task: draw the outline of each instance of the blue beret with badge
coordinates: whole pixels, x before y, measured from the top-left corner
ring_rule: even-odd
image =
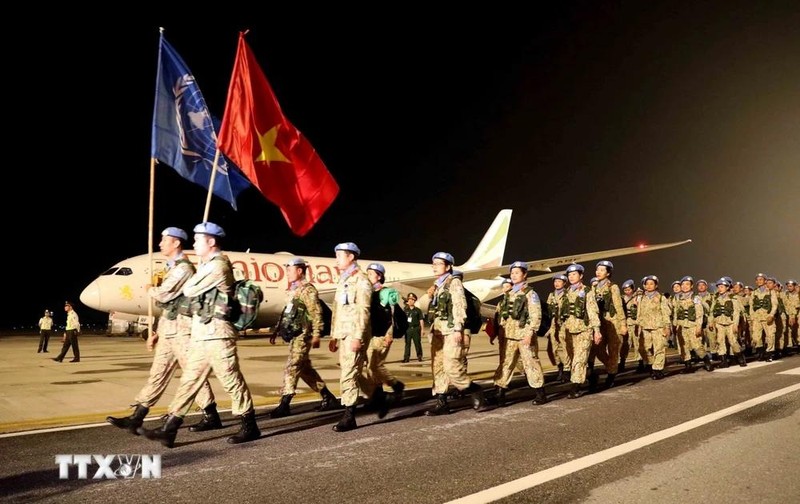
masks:
[[[796,286],[797,285],[797,281],[793,279],[790,279],[786,281],[786,285],[792,285]]]
[[[654,275],[648,275],[642,278],[642,285],[643,285],[649,280],[650,280],[654,281],[657,286],[659,282],[658,276]],[[673,282],[672,286],[678,284],[678,282]]]
[[[602,260],[597,263],[596,267],[602,266],[606,267],[606,268],[608,272],[612,272],[614,268],[613,264],[611,261],[607,260]]]
[[[385,275],[385,268],[382,264],[378,263],[370,263],[367,268],[367,270],[373,270],[382,274]]]
[[[355,243],[351,242],[344,242],[338,244],[335,248],[335,252],[340,250],[350,252],[356,255],[356,256],[360,256],[360,249]]]
[[[632,279],[627,279],[622,285],[622,289],[629,287],[632,289],[634,289],[634,280]]]
[[[687,275],[681,278],[680,283],[687,281],[692,282],[690,283],[694,284],[694,280],[692,276]]]
[[[571,265],[567,267],[566,272],[568,274],[574,271],[576,271],[583,275],[584,271],[584,267],[580,264],[571,264]]]
[[[452,270],[452,276],[459,279],[463,281],[463,272],[460,270],[454,270],[456,269]]]
[[[554,280],[561,280],[565,282],[569,281],[568,280],[567,276],[565,274],[561,273],[554,274],[553,279]]]
[[[509,267],[509,272],[515,268],[519,268],[526,272],[528,271],[528,265],[526,262],[522,261],[514,261]]]
[[[225,237],[225,232],[222,227],[212,222],[204,222],[197,225],[193,228],[193,232],[197,234],[204,234],[217,237]]]
[[[717,286],[723,285],[727,287],[731,287],[731,283],[725,278],[724,277],[717,280],[718,281],[714,284]]]
[[[704,284],[708,286],[708,282],[704,279],[699,279],[697,282],[697,284],[703,283]]]
[[[180,239],[184,240],[188,240],[188,234],[183,229],[175,227],[168,227],[162,231],[161,236],[169,236]]]

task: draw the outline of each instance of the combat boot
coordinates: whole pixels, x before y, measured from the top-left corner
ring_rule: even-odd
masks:
[[[129,430],[133,435],[138,435],[137,429],[142,426],[143,422],[149,411],[149,408],[137,403],[134,413],[127,417],[118,418],[110,416],[106,418],[107,422],[119,428]]]
[[[684,364],[684,368],[681,373],[687,374],[691,373],[693,370],[693,366],[691,361],[685,361]]]
[[[221,429],[223,426],[216,407],[216,403],[212,403],[203,409],[203,418],[196,424],[189,427],[189,432],[201,432],[210,430]]]
[[[596,391],[597,385],[599,378],[597,374],[595,374],[593,370],[590,373],[588,379],[589,385],[588,389],[590,393]]]
[[[394,403],[400,403],[402,400],[405,387],[404,383],[400,381],[396,381],[391,387],[394,393]]]
[[[728,368],[730,365],[728,360],[728,356],[729,355],[725,354],[721,356],[721,363],[719,367],[722,368]]]
[[[613,387],[615,383],[615,380],[616,374],[610,373],[608,373],[605,381],[606,387],[607,388],[609,389]]]
[[[571,399],[579,398],[581,394],[580,393],[580,385],[576,383],[571,383],[571,385],[569,393],[567,397]]]
[[[486,404],[484,396],[482,387],[473,381],[468,388],[463,391],[467,393],[470,393],[472,397],[473,409],[479,412],[483,412],[489,409]]]
[[[564,372],[564,377],[562,382],[560,383],[566,383],[570,382],[571,378],[571,372],[572,371],[568,370]]]
[[[642,359],[641,358],[638,362],[637,368],[636,369],[636,373],[644,373],[646,370],[645,365]]]
[[[704,364],[704,369],[709,372],[713,371],[713,364],[712,364],[710,355],[706,354],[703,358]]]
[[[616,374],[619,374],[624,372],[625,370],[626,362],[627,361],[623,360],[619,363]]]
[[[233,436],[229,437],[226,441],[230,444],[238,444],[258,439],[262,436],[255,419],[255,410],[251,410],[241,416],[241,428],[239,432]]]
[[[506,407],[506,389],[502,387],[496,386],[495,388],[496,392],[495,393],[495,397],[496,403],[498,407]]]
[[[347,406],[343,416],[338,423],[333,426],[333,430],[337,432],[343,432],[355,429],[357,428],[355,417],[355,412],[356,406],[354,405],[352,406]]]
[[[747,363],[745,358],[742,352],[738,353],[736,356],[738,363],[740,367],[746,367]]]
[[[270,412],[269,416],[273,419],[285,417],[291,415],[290,403],[294,395],[295,394],[287,394],[281,396],[281,400],[279,405],[275,409]]]
[[[341,407],[340,401],[336,398],[334,394],[330,392],[328,388],[324,387],[320,392],[322,399],[319,406],[316,409],[316,411],[326,411],[340,409]]]
[[[138,433],[145,436],[146,438],[159,441],[164,447],[173,448],[175,439],[179,428],[183,422],[183,418],[170,414],[162,427],[155,429],[145,429],[141,427],[138,429]]]
[[[556,381],[560,383],[564,383],[564,367],[563,363],[559,363],[558,366],[558,374],[556,380]]]
[[[764,361],[766,358],[766,354],[765,347],[758,347],[756,350],[758,356],[757,359],[759,361]]]
[[[654,370],[653,373],[652,379],[655,380],[660,380],[664,378],[665,376],[663,370]]]
[[[446,394],[437,394],[436,401],[436,405],[432,408],[425,411],[425,416],[436,416],[441,415],[450,414],[450,410],[447,403],[447,398]]]
[[[384,390],[382,385],[378,385],[373,393],[370,403],[377,412],[379,419],[383,419],[387,415],[390,408],[389,402],[386,394]]]
[[[539,405],[544,404],[548,402],[547,396],[546,396],[544,387],[540,387],[538,388],[534,388],[536,395],[532,402],[533,405]]]

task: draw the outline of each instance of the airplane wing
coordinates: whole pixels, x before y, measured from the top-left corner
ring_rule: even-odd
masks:
[[[690,243],[691,238],[683,241],[650,245],[644,245],[577,254],[539,260],[527,261],[529,272],[538,271],[546,272],[550,274],[554,273],[554,269],[565,269],[569,264],[609,258],[654,251],[678,246]],[[480,278],[490,278],[494,276],[507,274],[509,265],[504,265],[499,267],[468,271],[463,272],[465,281]],[[549,275],[542,275],[539,279],[549,278]],[[536,281],[535,277],[529,276],[529,281]]]

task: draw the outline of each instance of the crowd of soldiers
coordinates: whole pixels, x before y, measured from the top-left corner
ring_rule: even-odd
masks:
[[[649,372],[653,379],[663,379],[667,346],[673,341],[688,372],[701,360],[706,371],[714,370],[714,360],[727,367],[731,358],[746,366],[745,353],[754,353],[761,361],[777,358],[792,344],[798,350],[798,289],[795,280],[788,281],[784,292],[776,280],[759,273],[754,290],[726,277],[717,280],[714,295],[702,279],[696,283],[688,276],[673,284],[674,295],[660,293],[655,275],[644,277],[638,290],[630,279],[620,287],[612,280],[614,265],[608,260],[598,262],[595,279],[588,286],[583,284],[584,266],[575,263],[553,278],[553,289],[544,305],[549,315],[548,356],[559,369],[558,382],[571,382],[568,398],[580,398],[582,385],[588,381],[590,391],[598,386],[598,374],[593,363],[599,359],[606,371],[606,387],[613,387],[616,375],[623,371],[630,350],[639,356],[638,372]],[[194,401],[203,410],[202,420],[188,429],[193,432],[223,428],[208,380],[212,370],[230,397],[233,415],[241,420],[241,429],[227,441],[234,444],[255,440],[261,436],[248,386],[240,370],[236,345],[237,332],[230,318],[234,281],[232,265],[220,248],[226,232],[215,223],[205,222],[194,227],[194,249],[200,264],[195,268],[182,251],[189,234],[177,227],[164,229],[159,247],[168,260],[168,269],[162,284],[148,286],[148,293],[163,309],[155,331],[148,334],[147,347],[156,350],[148,381],[134,400],[134,412],[127,417],[108,417],[108,423],[173,447],[180,426]],[[330,352],[338,352],[340,371],[340,398],[336,398],[310,362],[310,349],[319,347],[323,326],[321,305],[316,288],[306,279],[308,264],[299,257],[286,262],[289,285],[277,335],[290,344],[280,403],[269,415],[272,419],[291,415],[290,404],[300,378],[322,397],[317,411],[344,409],[342,417],[332,428],[339,433],[357,428],[355,410],[361,398],[383,418],[402,397],[405,385],[391,374],[384,364],[394,337],[394,319],[400,309],[398,291],[384,285],[386,268],[374,262],[363,271],[357,261],[361,253],[356,243],[344,242],[334,248],[339,279],[332,306]],[[431,257],[435,280],[429,291],[428,316],[417,315],[412,301],[404,310],[413,331],[429,330],[433,404],[424,414],[431,416],[449,414],[448,394],[454,387],[457,396],[470,395],[476,412],[506,405],[505,397],[515,370],[521,370],[535,393],[533,405],[547,403],[537,335],[543,320],[542,302],[527,280],[528,264],[521,261],[512,263],[494,319],[487,320],[486,331],[499,347],[499,361],[494,377],[494,394],[488,394],[467,374],[469,341],[468,300],[461,278],[453,269],[454,259],[449,252],[438,252]],[[162,426],[154,429],[143,429],[144,419],[165,390],[177,366],[182,368],[181,381]]]

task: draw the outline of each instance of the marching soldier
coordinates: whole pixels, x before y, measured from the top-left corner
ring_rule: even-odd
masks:
[[[749,303],[749,298],[744,295],[744,284],[740,281],[736,281],[732,286],[731,295],[740,305],[740,318],[737,324],[737,338],[740,346],[743,350],[743,354],[746,354],[747,345],[750,344],[748,317]]]
[[[452,255],[446,252],[438,252],[432,256],[432,266],[434,275],[438,277],[434,284],[428,314],[431,331],[431,351],[433,382],[433,392],[437,399],[436,405],[424,413],[430,416],[451,413],[447,404],[447,389],[450,384],[460,391],[472,394],[474,410],[486,411],[482,388],[470,379],[466,372],[466,368],[462,359],[463,351],[463,332],[466,319],[466,298],[462,282],[452,274],[454,259]]]
[[[182,229],[175,227],[168,227],[162,231],[159,246],[161,253],[168,259],[166,275],[159,286],[147,285],[148,295],[155,300],[162,311],[155,330],[150,332],[147,339],[146,346],[149,351],[156,350],[147,383],[134,399],[134,412],[128,417],[107,417],[107,422],[121,429],[126,429],[136,435],[149,411],[161,397],[169,384],[177,366],[186,369],[191,337],[192,318],[189,300],[182,292],[184,285],[196,272],[195,267],[184,253],[184,245],[188,238],[187,233]],[[208,382],[204,380],[194,400],[203,411],[203,420],[189,428],[195,432],[223,428],[216,406],[214,395]]]
[[[371,263],[367,268],[367,275],[374,291],[371,298],[371,323],[372,335],[367,352],[367,375],[373,386],[371,402],[378,410],[378,418],[385,417],[389,409],[389,403],[383,388],[384,383],[390,386],[394,392],[394,401],[399,402],[402,398],[405,384],[397,379],[385,366],[385,361],[393,342],[394,334],[394,310],[398,308],[400,298],[398,292],[394,288],[384,287],[385,277],[385,267],[379,263]]]
[[[694,351],[698,357],[704,361],[704,369],[709,372],[713,371],[710,357],[706,352],[702,341],[703,303],[693,292],[694,281],[691,276],[684,276],[680,284],[681,292],[673,302],[673,324],[677,329],[677,338],[683,363],[685,367],[684,373],[692,372],[692,359],[691,352]]]
[[[708,282],[703,279],[697,280],[697,295],[703,304],[704,313],[703,324],[703,340],[707,353],[711,354],[713,359],[718,352],[717,347],[717,337],[709,327],[708,319],[710,318],[711,309],[711,305],[713,301],[713,296],[708,290]]]
[[[546,335],[548,338],[548,353],[553,365],[557,365],[558,370],[557,382],[564,383],[570,380],[572,346],[565,336],[563,324],[561,324],[559,312],[566,285],[568,280],[565,274],[554,274],[553,279],[554,291],[548,295],[547,304],[550,321],[550,327]]]
[[[621,349],[620,366],[624,369],[624,364],[630,351],[633,350],[634,355],[638,355],[638,363],[636,372],[641,373],[645,371],[645,362],[647,359],[647,352],[642,349],[642,344],[640,341],[641,331],[636,320],[637,316],[639,299],[642,295],[640,290],[636,291],[634,280],[628,279],[622,285],[623,301],[623,305],[626,317],[626,322],[628,329],[628,334],[623,340],[623,344]],[[643,278],[642,285],[645,283]]]
[[[776,330],[775,317],[778,307],[778,302],[776,292],[768,288],[766,284],[767,278],[763,273],[758,273],[756,277],[756,288],[752,291],[751,304],[751,336],[753,344],[758,356],[758,360],[771,362],[774,358]],[[766,342],[763,338],[766,334]]]
[[[716,283],[717,293],[710,309],[710,313],[708,317],[709,327],[715,330],[718,340],[717,346],[720,352],[722,362],[720,366],[724,368],[729,367],[726,341],[741,367],[747,366],[736,336],[736,331],[741,312],[741,304],[728,291],[731,286],[727,279],[721,278]]]
[[[640,349],[641,354],[647,361],[647,365],[651,371],[651,378],[657,381],[665,377],[663,372],[666,361],[666,340],[670,333],[671,323],[670,307],[665,296],[657,291],[658,279],[655,275],[648,275],[641,280],[645,291],[638,299],[635,321],[642,333],[642,345]]]
[[[622,345],[622,339],[628,332],[625,313],[623,306],[621,292],[619,286],[610,279],[613,273],[613,265],[611,261],[603,260],[596,264],[597,283],[592,286],[592,293],[596,300],[601,318],[601,327],[602,341],[593,347],[589,357],[590,383],[596,381],[596,376],[593,371],[594,355],[603,363],[607,371],[606,386],[609,388],[613,387],[616,374],[624,370],[625,361],[620,361],[620,349]]]
[[[580,386],[585,382],[590,349],[593,343],[600,344],[601,340],[599,312],[595,298],[592,294],[590,287],[585,286],[582,282],[584,267],[579,264],[571,264],[566,271],[570,286],[563,297],[559,313],[565,333],[566,338],[571,339],[573,351],[571,379],[571,387],[568,398],[572,399],[580,397]]]
[[[671,311],[674,310],[675,301],[680,294],[681,288],[681,282],[677,280],[672,282],[671,286],[672,290],[672,294],[665,294],[665,297],[667,297],[670,307]],[[673,324],[668,342],[668,348],[677,348],[677,329]]]
[[[231,303],[230,298],[235,295],[233,269],[229,259],[221,252],[221,243],[226,234],[220,226],[212,222],[204,222],[194,227],[194,252],[200,260],[195,274],[186,281],[183,288],[183,295],[191,299],[192,315],[191,344],[179,387],[169,407],[169,414],[162,428],[150,430],[139,427],[139,433],[150,439],[158,440],[165,446],[172,447],[179,428],[192,403],[212,371],[219,380],[231,399],[232,413],[240,418],[241,426],[240,431],[227,439],[227,443],[236,444],[259,439],[261,434],[256,422],[252,397],[240,369],[236,343],[238,334],[230,318]]]
[[[514,283],[508,295],[509,316],[504,322],[506,343],[505,354],[495,375],[500,377],[495,380],[497,402],[499,406],[505,405],[505,394],[518,361],[522,361],[525,374],[529,385],[537,393],[533,401],[534,405],[547,403],[544,387],[544,377],[538,356],[538,339],[536,333],[541,323],[541,306],[538,296],[526,281],[528,266],[524,261],[515,261],[509,268],[511,279]]]
[[[297,382],[300,378],[314,391],[320,393],[322,399],[317,411],[325,411],[339,408],[339,402],[327,387],[325,382],[313,366],[309,355],[312,348],[319,348],[323,325],[322,311],[316,287],[306,280],[307,262],[302,258],[294,257],[285,264],[287,278],[289,285],[286,294],[286,303],[281,315],[277,333],[270,338],[270,343],[275,344],[276,336],[280,335],[289,345],[289,354],[284,371],[283,386],[280,405],[270,413],[270,418],[281,418],[291,414],[290,402],[296,393]]]
[[[361,251],[356,244],[351,242],[344,242],[335,246],[336,266],[340,273],[332,311],[332,330],[329,348],[331,352],[339,351],[341,403],[345,408],[344,415],[332,430],[342,432],[357,428],[355,412],[360,390],[366,394],[374,392],[371,385],[363,375],[363,369],[367,356],[367,348],[372,334],[370,310],[373,288],[367,275],[360,268],[357,261]]]
[[[787,329],[788,341],[792,343],[796,352],[800,352],[800,341],[798,338],[798,320],[800,313],[800,291],[796,280],[790,279],[786,281],[786,289],[784,293],[784,305],[786,309],[788,319],[787,322]]]

